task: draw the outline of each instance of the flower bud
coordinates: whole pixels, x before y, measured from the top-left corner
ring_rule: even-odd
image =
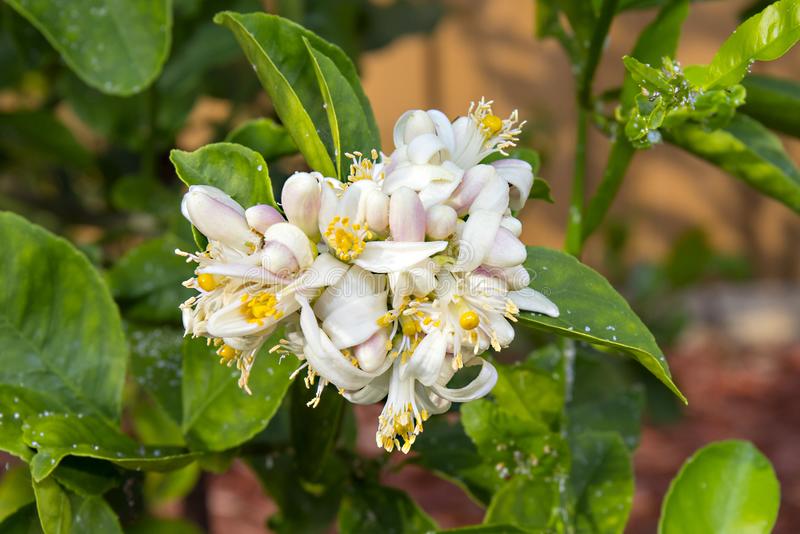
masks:
[[[525,205],[531,190],[534,179],[532,168],[530,164],[520,159],[509,158],[496,161],[490,164],[496,169],[499,176],[505,180],[510,186],[510,200],[509,204],[512,210],[520,210]]]
[[[281,214],[272,206],[264,204],[260,204],[251,207],[245,210],[245,217],[248,224],[251,228],[262,234],[272,225],[281,222],[286,222]]]
[[[281,197],[282,205],[288,221],[298,227],[307,235],[313,239],[319,237],[318,222],[318,215],[320,207],[320,185],[315,173],[298,172],[288,178],[283,187]]]
[[[394,144],[397,147],[410,143],[414,138],[422,134],[435,132],[435,126],[433,122],[426,112],[422,110],[413,110],[403,114],[398,120],[394,129]]]
[[[364,342],[354,347],[353,352],[362,370],[369,373],[378,370],[383,364],[387,354],[388,332],[386,328],[380,328],[368,339]]]
[[[264,234],[265,252],[269,250],[270,244],[274,242],[283,246],[284,254],[288,254],[296,263],[298,267],[303,269],[308,267],[313,263],[315,254],[310,240],[300,229],[289,223],[278,223],[269,227]],[[270,266],[263,263],[266,261],[273,261],[275,266],[291,264],[291,260],[283,260],[273,257],[277,252],[269,252],[268,256],[262,257],[262,264],[267,269],[272,270]],[[269,260],[263,259],[266,257],[272,258]],[[276,247],[277,251],[283,250]]]
[[[245,219],[242,207],[226,194],[215,187],[192,185],[183,198],[181,208],[183,215],[204,235],[210,240],[217,241],[236,249],[245,250],[248,243],[253,244],[258,242],[258,237],[250,230]]]
[[[262,252],[261,261],[262,266],[269,271],[279,276],[285,277],[298,271],[299,267],[296,257],[288,247],[276,241],[272,241],[265,244]]]
[[[436,205],[428,209],[427,214],[427,219],[426,232],[428,237],[434,240],[441,240],[445,239],[454,233],[456,228],[457,215],[455,210],[451,207],[443,205]]]
[[[467,214],[473,202],[494,173],[491,167],[484,165],[479,165],[471,168],[466,171],[459,186],[456,188],[448,202],[449,205],[455,209],[459,216]]]
[[[485,264],[502,268],[513,267],[521,264],[525,261],[527,254],[525,247],[517,237],[506,228],[500,227],[497,232],[492,245],[483,260]]]
[[[522,223],[516,218],[512,216],[504,216],[501,221],[501,227],[508,229],[514,236],[518,237],[521,235],[522,227]]]
[[[426,220],[424,208],[417,194],[412,190],[402,186],[390,196],[389,224],[392,237],[395,241],[418,242],[424,241]]]
[[[417,165],[432,164],[439,164],[444,160],[443,151],[446,151],[446,147],[440,138],[434,134],[425,133],[416,137],[408,144],[407,151],[407,155],[410,162]]]
[[[369,190],[364,193],[365,219],[371,231],[383,232],[389,227],[389,209],[390,201],[388,196],[384,193],[378,190]]]

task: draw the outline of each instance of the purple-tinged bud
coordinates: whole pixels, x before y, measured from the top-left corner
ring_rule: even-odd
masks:
[[[199,231],[209,239],[240,250],[247,250],[249,244],[254,244],[258,242],[258,236],[251,231],[245,219],[243,208],[229,196],[215,187],[208,186],[192,185],[183,198],[181,208],[183,214]]]
[[[319,236],[318,221],[320,206],[320,183],[315,173],[298,172],[288,178],[283,187],[281,197],[282,205],[288,221],[301,229],[305,234],[314,239]]]
[[[283,216],[272,206],[264,204],[260,204],[251,207],[245,210],[245,217],[248,224],[251,228],[262,234],[271,226],[276,223],[285,222]]]
[[[388,332],[386,328],[380,328],[372,336],[362,343],[354,347],[354,354],[362,370],[369,373],[378,370],[383,364],[387,355],[388,349]]]
[[[389,227],[389,209],[390,201],[388,196],[384,193],[378,190],[369,190],[364,193],[365,220],[368,225],[370,230],[377,232],[382,233]]]
[[[390,198],[389,223],[391,234],[395,241],[418,242],[424,241],[425,237],[426,216],[424,208],[417,194],[409,188],[401,187],[392,194]]]
[[[452,235],[455,231],[458,217],[456,211],[451,207],[443,205],[436,205],[428,209],[427,214],[427,221],[426,232],[427,236],[433,240],[443,240]]]

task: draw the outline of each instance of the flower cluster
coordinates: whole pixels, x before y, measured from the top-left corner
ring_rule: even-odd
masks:
[[[480,354],[507,347],[514,337],[513,323],[521,309],[557,316],[558,308],[543,295],[529,288],[529,276],[523,265],[527,251],[519,239],[522,223],[512,215],[526,203],[534,178],[530,164],[509,158],[482,165],[486,156],[513,146],[520,131],[516,112],[504,120],[492,113],[491,102],[481,101],[453,123],[440,111],[411,110],[400,117],[394,129],[395,150],[390,156],[354,154],[346,183],[314,172],[293,174],[285,183],[281,196],[283,215],[268,204],[245,209],[220,190],[207,186],[191,186],[182,203],[183,214],[208,240],[207,250],[193,254],[177,251],[197,263],[196,276],[184,283],[199,292],[181,305],[186,334],[208,337],[222,361],[241,370],[240,386],[246,389],[256,353],[279,325],[285,336],[269,352],[296,355],[303,363],[294,373],[306,372],[305,384],[316,392],[309,404],[316,406],[325,385],[332,384],[353,404],[375,403],[386,398],[375,439],[379,447],[408,451],[429,415],[445,412],[452,402],[466,402],[486,395],[496,383],[496,370]],[[449,386],[454,374],[464,366],[480,367],[471,382],[457,389]]]

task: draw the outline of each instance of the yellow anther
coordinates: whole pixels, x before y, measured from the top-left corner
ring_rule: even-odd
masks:
[[[276,320],[280,319],[283,315],[283,311],[276,309],[278,302],[274,293],[263,291],[249,298],[245,295],[242,299],[241,311],[248,322],[256,323],[260,326],[263,325],[264,320],[271,317]]]
[[[493,136],[500,131],[503,127],[503,122],[501,118],[497,116],[492,114],[488,114],[481,120],[481,124],[487,131],[490,137]]]
[[[466,330],[473,330],[479,325],[480,321],[479,317],[476,312],[470,310],[461,314],[459,318],[459,323],[462,328]]]
[[[218,285],[215,278],[212,274],[204,273],[197,277],[198,286],[205,291],[211,291],[215,289]]]
[[[401,315],[399,319],[402,331],[404,336],[410,337],[414,336],[419,330],[418,326],[416,322],[411,316],[405,315]]]
[[[226,344],[223,344],[217,351],[217,353],[221,358],[227,362],[231,360],[236,357],[238,351]]]

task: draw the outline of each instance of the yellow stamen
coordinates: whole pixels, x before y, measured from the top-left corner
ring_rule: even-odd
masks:
[[[404,336],[410,337],[414,336],[419,330],[418,326],[416,322],[411,316],[405,315],[401,315],[399,319],[402,331]]]
[[[367,224],[352,223],[348,217],[341,218],[337,216],[331,220],[325,232],[325,236],[328,243],[340,260],[348,261],[356,258],[363,252],[365,244],[365,240],[372,237]]]
[[[237,356],[238,351],[226,344],[224,344],[217,350],[217,354],[226,362],[228,362]]]
[[[198,286],[205,291],[211,291],[215,289],[218,285],[216,280],[212,274],[204,273],[197,277]]]
[[[480,321],[479,317],[475,311],[469,310],[461,314],[459,318],[459,323],[462,328],[466,330],[473,330],[479,325]]]
[[[278,321],[283,315],[283,311],[276,308],[278,302],[275,294],[267,291],[263,291],[248,298],[246,294],[242,299],[241,312],[249,323],[256,323],[260,326],[264,324],[264,319],[271,318]]]

